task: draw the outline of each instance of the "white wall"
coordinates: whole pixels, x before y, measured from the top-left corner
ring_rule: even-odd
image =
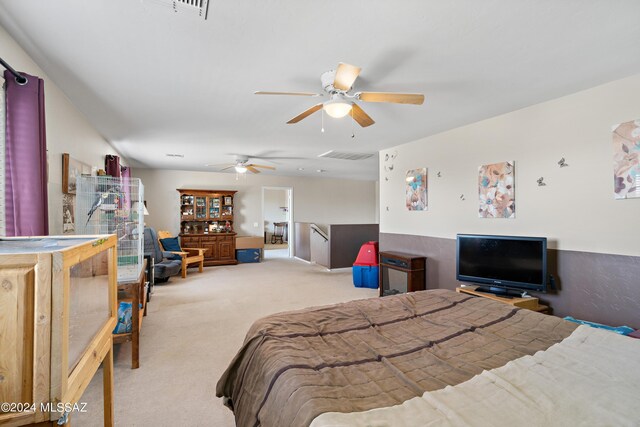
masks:
[[[571,95],[449,131],[383,151],[380,156],[380,232],[455,238],[456,233],[475,233],[544,236],[549,238],[549,246],[561,249],[640,256],[640,235],[637,224],[640,217],[640,199],[613,200],[613,158],[611,129],[613,125],[640,118],[640,74],[630,77]],[[515,160],[515,187],[516,219],[478,219],[478,168],[481,164]],[[404,204],[405,172],[418,167],[428,167],[428,212],[407,211]],[[385,171],[385,154],[396,155],[393,172]],[[563,156],[570,167],[560,168],[557,162]],[[541,176],[548,185],[540,187],[536,181]],[[442,178],[435,176],[440,170]]]
[[[270,234],[273,230],[273,223],[278,222],[284,222],[288,221],[288,211],[281,209],[283,207],[288,208],[287,194],[287,190],[283,189],[264,189],[264,196],[263,210],[264,226],[265,228]]]
[[[157,229],[165,229],[175,233],[179,233],[178,188],[193,189],[230,190],[239,191],[234,198],[234,229],[240,235],[263,235],[262,204],[262,187],[293,187],[293,220],[297,222],[315,222],[323,224],[376,223],[376,201],[375,182],[369,181],[277,176],[261,174],[257,175],[248,174],[237,180],[235,173],[196,172],[172,170],[134,169],[131,175],[142,179],[145,189],[145,197],[150,215],[144,218],[147,224]]]
[[[288,212],[282,209],[288,207],[287,196],[287,190],[281,189],[264,189],[264,220],[269,223],[287,221],[288,217]]]
[[[62,234],[62,153],[67,152],[74,158],[83,162],[104,169],[104,156],[108,154],[117,154],[109,144],[74,106],[65,95],[33,61],[27,54],[4,29],[0,26],[0,54],[14,69],[40,77],[45,81],[45,115],[47,134],[48,164],[49,230],[50,234]],[[126,159],[122,159],[121,163],[126,165]],[[0,84],[4,80],[0,76]]]

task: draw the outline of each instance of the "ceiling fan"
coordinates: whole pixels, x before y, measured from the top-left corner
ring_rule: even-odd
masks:
[[[396,103],[421,105],[424,101],[424,94],[391,93],[387,92],[352,92],[353,85],[361,71],[360,67],[344,63],[339,63],[337,69],[325,72],[320,77],[323,89],[330,98],[329,100],[315,105],[302,112],[287,122],[287,124],[297,123],[314,113],[322,109],[331,117],[340,118],[349,114],[361,127],[368,127],[376,122],[354,101]],[[285,92],[255,91],[255,95],[285,95],[318,97],[324,94],[307,92]]]
[[[275,170],[276,168],[271,166],[249,163],[249,157],[238,157],[235,163],[220,165],[225,167],[219,170],[219,172],[234,168],[236,173],[243,174],[249,172],[256,174],[262,172],[258,168],[266,169],[271,170]]]

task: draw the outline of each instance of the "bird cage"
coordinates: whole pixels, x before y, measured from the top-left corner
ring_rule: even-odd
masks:
[[[101,234],[117,234],[117,250],[118,282],[138,280],[143,265],[144,197],[144,186],[139,178],[117,178],[106,176],[82,176],[77,178],[76,203],[76,234],[90,235]]]

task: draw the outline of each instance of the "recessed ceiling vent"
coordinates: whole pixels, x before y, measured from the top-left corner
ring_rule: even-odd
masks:
[[[318,156],[319,157],[339,159],[346,160],[363,160],[374,156],[374,153],[360,153],[344,152],[332,150],[324,153]]]
[[[209,3],[213,0],[148,0],[150,3],[167,8],[172,8],[175,13],[184,12],[189,15],[196,15],[207,20],[209,9]]]
[[[175,0],[176,2],[191,6],[193,6],[199,8],[203,7],[203,3],[205,3],[205,0]]]

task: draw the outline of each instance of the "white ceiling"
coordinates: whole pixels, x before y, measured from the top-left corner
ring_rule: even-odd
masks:
[[[323,0],[211,0],[208,21],[186,12],[174,12],[169,0],[1,0],[0,22],[121,154],[137,167],[197,170],[216,170],[204,165],[233,162],[233,153],[298,158],[254,162],[275,165],[281,175],[319,175],[315,169],[326,169],[325,176],[377,180],[377,156],[363,161],[320,159],[316,156],[328,150],[373,152],[640,72],[640,1],[636,0]],[[424,106],[360,103],[377,124],[365,129],[354,126],[356,137],[352,139],[350,119],[325,119],[326,133],[320,133],[321,115],[317,113],[296,125],[285,125],[287,120],[318,102],[318,98],[254,96],[254,90],[321,91],[319,75],[342,61],[363,67],[356,90],[419,92],[427,94]],[[183,153],[185,158],[169,158],[166,153]]]

